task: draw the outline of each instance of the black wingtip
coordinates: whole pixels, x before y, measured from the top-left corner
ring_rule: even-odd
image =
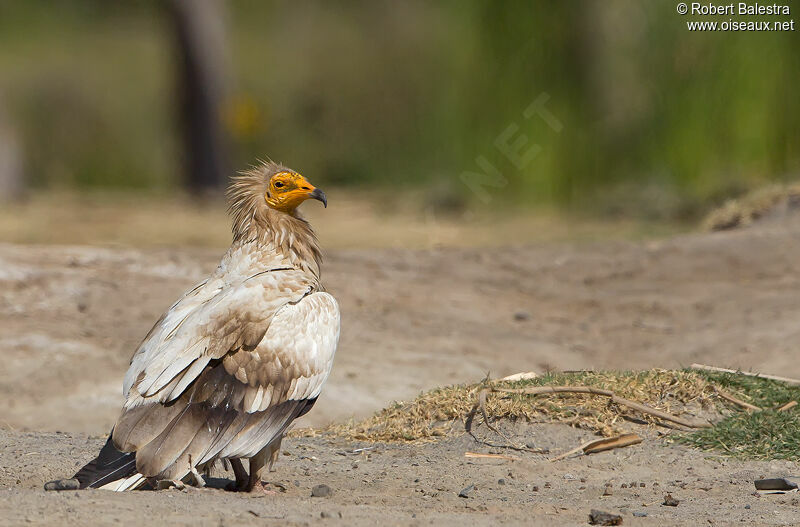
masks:
[[[72,480],[77,480],[80,489],[91,488],[98,488],[106,484],[136,474],[136,465],[135,452],[121,452],[114,445],[110,434],[108,439],[98,456],[84,466],[73,476]]]

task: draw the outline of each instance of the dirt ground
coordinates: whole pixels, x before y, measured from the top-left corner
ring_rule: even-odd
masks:
[[[343,315],[342,334],[334,370],[321,399],[304,424],[317,426],[352,417],[363,417],[397,399],[408,399],[425,389],[522,371],[556,369],[681,367],[697,362],[800,377],[797,349],[800,328],[800,222],[780,222],[734,232],[683,235],[660,241],[551,244],[523,247],[416,250],[388,249],[330,250],[323,276],[328,290],[338,297]],[[215,268],[221,251],[212,249],[121,249],[80,246],[45,246],[0,245],[0,347],[5,365],[0,371],[0,395],[7,404],[0,412],[0,423],[11,429],[106,434],[121,403],[121,380],[132,352],[160,314],[185,290]]]
[[[176,524],[262,523],[269,517],[302,525],[326,513],[342,524],[392,524],[527,523],[534,519],[544,525],[586,523],[589,508],[626,509],[625,525],[743,524],[785,525],[800,524],[800,508],[791,497],[752,497],[752,479],[759,475],[800,474],[798,465],[721,461],[680,447],[651,442],[621,451],[554,464],[539,458],[505,461],[465,460],[462,452],[478,448],[464,438],[437,445],[377,447],[369,461],[348,452],[360,446],[318,439],[293,439],[275,477],[287,484],[287,493],[255,500],[212,490],[111,495],[100,492],[47,494],[38,491],[43,481],[70,473],[94,454],[102,441],[93,438],[108,432],[121,402],[121,381],[132,351],[159,315],[183,291],[213,269],[222,251],[215,249],[127,248],[0,244],[0,397],[5,402],[0,412],[0,488],[0,523],[49,523],[65,515],[89,523],[101,509],[103,521],[130,523],[145,511]],[[330,249],[323,275],[328,289],[339,299],[343,314],[343,331],[334,371],[318,404],[300,426],[315,426],[367,415],[396,399],[408,399],[427,388],[522,371],[556,369],[679,367],[698,362],[800,377],[797,349],[800,330],[800,221],[773,221],[740,231],[683,235],[657,241],[518,244],[492,248],[386,249]],[[531,431],[558,452],[578,445],[584,436],[578,431],[559,427]],[[310,487],[325,482],[335,489],[332,498],[309,498]],[[666,488],[683,503],[677,508],[659,506]],[[470,498],[458,498],[457,491],[473,483],[478,487]],[[637,491],[617,487],[634,479],[648,485]],[[615,482],[613,497],[599,497],[606,481]],[[641,509],[648,517],[633,517]]]
[[[220,471],[208,483],[215,488],[117,493],[95,490],[54,493],[41,490],[41,482],[71,473],[79,463],[92,458],[104,440],[78,435],[46,433],[0,432],[0,525],[96,525],[141,524],[142,517],[158,518],[158,524],[194,526],[307,525],[319,522],[334,525],[587,525],[592,508],[621,515],[626,526],[710,525],[797,525],[800,520],[799,494],[754,496],[753,479],[769,476],[798,474],[800,466],[787,462],[739,462],[664,443],[654,438],[633,447],[553,463],[542,455],[511,453],[513,460],[465,458],[464,452],[491,452],[466,436],[432,444],[408,445],[366,445],[322,438],[285,440],[284,453],[269,478],[277,494],[252,496],[220,490],[233,476]],[[556,453],[591,436],[563,425],[517,425],[506,426],[506,432],[516,440],[524,439]],[[313,487],[322,484],[332,489],[328,497],[311,497]],[[667,494],[680,501],[676,507],[662,505]]]

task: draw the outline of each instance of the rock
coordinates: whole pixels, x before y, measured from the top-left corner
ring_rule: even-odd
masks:
[[[676,499],[670,494],[666,494],[664,497],[664,501],[663,501],[662,505],[675,507],[679,505],[680,501]]]
[[[475,490],[475,484],[471,484],[461,490],[458,494],[458,497],[464,498],[468,498],[471,491]]]
[[[501,478],[496,482],[500,485],[505,485],[506,483],[505,479],[503,478]]]
[[[605,496],[612,496],[613,494],[612,484],[606,484],[602,495]]]
[[[332,513],[327,511],[323,511],[319,514],[321,518],[342,518],[343,516],[341,512],[336,513]]]
[[[744,508],[748,510],[752,508],[751,507],[748,503]]]
[[[592,509],[589,516],[589,523],[592,525],[611,526],[622,525],[622,516],[598,510]]]
[[[634,517],[646,517],[649,515],[645,512],[641,511],[635,511],[632,513]]]
[[[514,314],[514,320],[520,322],[529,320],[531,317],[530,313],[529,313],[525,311],[519,311],[515,313]]]
[[[327,485],[323,484],[320,484],[313,487],[311,493],[311,497],[326,497],[330,496],[332,492],[331,488]]]
[[[44,485],[44,490],[49,491],[79,490],[80,484],[77,479],[71,478],[73,479],[64,479],[56,480],[48,482]]]
[[[753,481],[757,490],[789,491],[798,489],[798,484],[786,478],[771,478],[769,479],[761,479]]]

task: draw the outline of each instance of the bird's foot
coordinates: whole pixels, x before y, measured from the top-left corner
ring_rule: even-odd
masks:
[[[195,467],[191,467],[190,473],[196,487],[201,488],[205,486],[205,482],[204,479]]]
[[[163,490],[167,489],[174,488],[178,490],[182,490],[186,488],[186,485],[182,481],[178,480],[170,480],[167,479],[163,480],[159,480],[156,484],[156,490]]]
[[[249,488],[249,492],[254,495],[274,495],[278,493],[277,491],[273,489],[271,484],[258,480]]]

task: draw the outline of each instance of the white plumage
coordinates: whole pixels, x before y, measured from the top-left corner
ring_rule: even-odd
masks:
[[[296,212],[297,205],[310,196],[326,203],[325,196],[296,172],[269,162],[235,179],[231,189],[234,242],[212,275],[182,296],[158,321],[135,352],[123,383],[126,400],[109,441],[98,457],[76,474],[82,485],[125,491],[158,480],[202,479],[197,472],[217,460],[232,460],[240,489],[259,488],[262,469],[275,457],[288,424],[311,408],[330,372],[339,337],[340,317],[336,299],[324,291],[319,280],[320,252],[312,230]],[[241,460],[250,459],[250,475],[244,473]]]

